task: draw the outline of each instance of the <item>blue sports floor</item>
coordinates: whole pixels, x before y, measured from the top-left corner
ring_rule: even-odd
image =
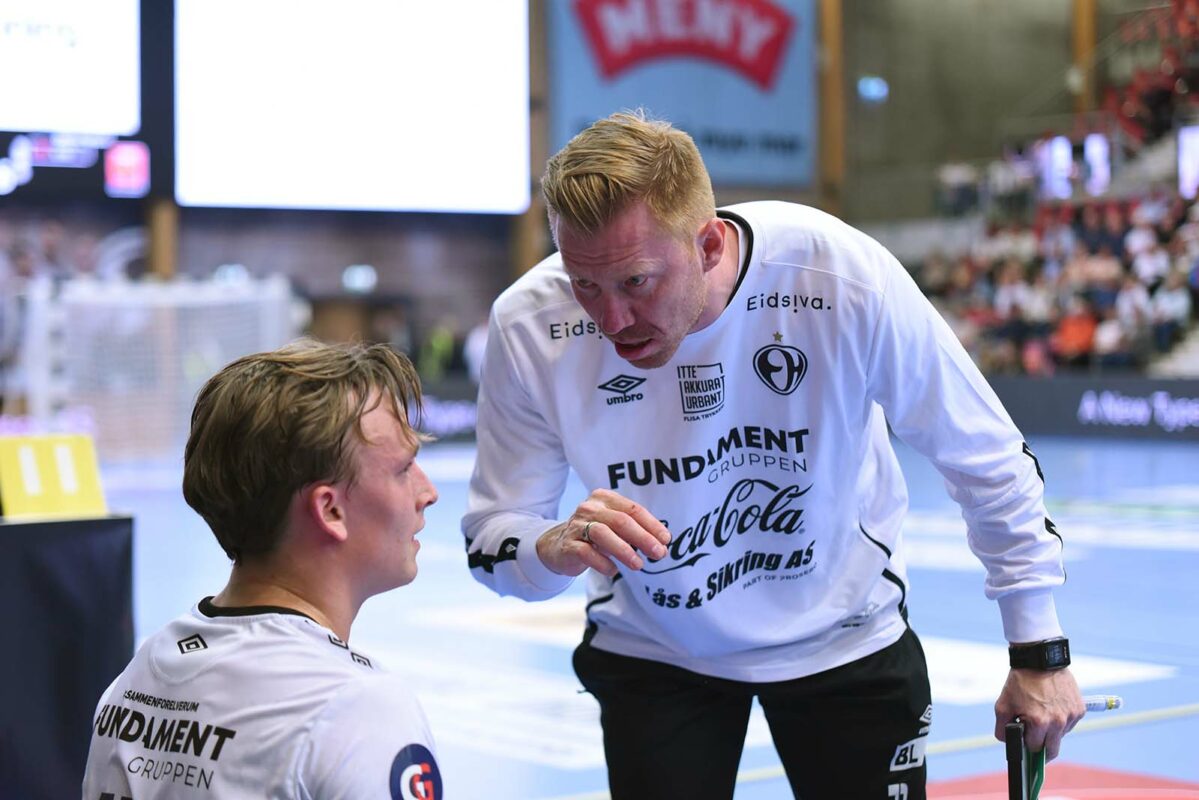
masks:
[[[1050,510],[1064,539],[1069,583],[1057,593],[1059,613],[1072,643],[1076,676],[1085,694],[1114,693],[1124,696],[1124,710],[1090,715],[1064,743],[1062,757],[1051,765],[1044,799],[1199,797],[1199,446],[1041,438],[1030,442],[1044,466]],[[468,446],[432,445],[422,452],[421,462],[439,488],[441,500],[427,513],[416,583],[367,602],[352,632],[355,647],[411,678],[433,724],[448,800],[599,800],[607,797],[597,708],[570,672],[569,656],[582,631],[582,586],[548,603],[532,604],[496,596],[469,577],[458,528],[473,452]],[[993,702],[1006,674],[1006,657],[997,610],[982,596],[982,570],[965,546],[963,524],[933,468],[901,444],[899,453],[908,478],[912,508],[907,527],[911,619],[929,657],[935,707],[928,761],[932,798],[1003,798],[988,775],[1004,770],[1003,749],[991,738]],[[223,585],[229,566],[205,525],[182,501],[177,471],[110,467],[103,470],[111,509],[135,514],[135,625],[139,640]],[[754,711],[736,800],[791,797],[759,711]],[[582,487],[572,483],[571,497],[581,497]]]

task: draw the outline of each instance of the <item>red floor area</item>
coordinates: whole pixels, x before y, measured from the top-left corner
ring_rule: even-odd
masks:
[[[1049,766],[1045,785],[1040,794],[1040,800],[1164,800],[1168,798],[1199,798],[1199,783],[1180,782],[1156,777],[1079,765],[1053,763]],[[1006,773],[998,772],[989,774],[929,784],[929,800],[1007,800]]]

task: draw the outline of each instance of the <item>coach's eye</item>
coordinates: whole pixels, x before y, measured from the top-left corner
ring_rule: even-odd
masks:
[[[630,287],[639,287],[645,284],[647,280],[647,277],[643,275],[637,275],[629,278],[625,281],[625,284]]]

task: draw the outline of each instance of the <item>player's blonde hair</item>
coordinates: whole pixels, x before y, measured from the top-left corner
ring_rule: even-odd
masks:
[[[710,178],[695,143],[688,134],[663,121],[649,119],[643,110],[615,113],[582,131],[548,161],[541,183],[552,228],[556,231],[558,223],[587,234],[593,234],[635,200],[643,200],[654,218],[669,231],[684,238],[693,235],[699,225],[715,216],[715,203]]]
[[[386,399],[413,444],[424,438],[411,427],[409,415],[419,416],[421,405],[420,379],[409,360],[384,345],[331,345],[303,338],[280,349],[243,357],[225,367],[203,386],[195,403],[184,458],[183,494],[187,503],[205,519],[228,556],[236,562],[273,551],[284,529],[289,505],[295,493],[313,482],[354,481],[354,443],[366,441],[361,418]]]

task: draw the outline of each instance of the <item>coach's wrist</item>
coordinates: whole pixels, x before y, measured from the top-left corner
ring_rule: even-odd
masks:
[[[1012,669],[1027,669],[1043,671],[1053,671],[1063,669],[1071,665],[1069,642],[1065,637],[1056,637],[1042,641],[1009,645],[1009,662]]]
[[[529,537],[521,540],[517,546],[516,553],[517,564],[526,581],[535,589],[548,597],[558,594],[567,588],[575,579],[571,576],[561,574],[551,569],[543,560],[539,552],[541,539],[545,536],[544,532],[535,538]]]
[[[1053,595],[1050,589],[1035,589],[1016,592],[1000,597],[998,603],[1003,623],[1005,639],[1011,643],[1023,643],[1043,641],[1064,635],[1057,616]]]

